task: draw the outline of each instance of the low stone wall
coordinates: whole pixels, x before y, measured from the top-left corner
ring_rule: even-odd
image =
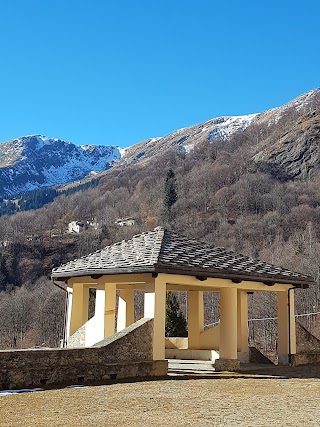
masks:
[[[215,367],[215,371],[219,372],[220,371],[227,371],[236,372],[240,370],[240,361],[236,359],[216,359],[214,367]]]
[[[313,364],[320,365],[320,352],[318,353],[304,353],[296,354],[292,355],[292,365],[294,366],[307,365]]]
[[[305,328],[298,322],[296,322],[296,328],[297,350],[297,354],[292,355],[292,365],[295,366],[305,365],[312,364],[320,364],[320,340],[314,336]]]
[[[78,329],[75,333],[68,337],[67,346],[69,348],[81,347],[85,347],[85,340],[86,332],[85,325],[84,325]]]
[[[278,360],[275,360],[275,356],[273,354],[273,360],[265,355],[260,350],[255,347],[249,347],[249,359],[250,363],[261,364],[269,364],[274,365],[276,364]]]
[[[296,322],[296,333],[297,349],[297,353],[320,353],[320,341],[298,322]]]
[[[17,388],[61,386],[76,384],[103,383],[113,380],[126,378],[163,376],[167,374],[167,361],[152,361],[152,352],[153,320],[143,319],[94,347],[86,348],[60,349],[44,349],[0,351],[0,389],[12,389]]]

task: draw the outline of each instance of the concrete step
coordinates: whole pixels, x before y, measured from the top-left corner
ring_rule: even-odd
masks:
[[[165,352],[165,356],[167,359],[190,360],[190,361],[194,360],[199,361],[208,361],[213,363],[216,361],[215,360],[219,359],[219,354],[217,351],[213,350],[205,350],[183,349],[166,349]]]
[[[191,374],[199,375],[207,375],[214,374],[215,371],[213,361],[195,360],[172,359],[168,359],[168,375],[193,375]]]

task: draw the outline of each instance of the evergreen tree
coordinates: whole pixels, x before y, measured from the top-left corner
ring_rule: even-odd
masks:
[[[188,337],[187,327],[187,323],[185,318],[181,311],[176,295],[172,292],[168,292],[166,299],[166,336],[171,337]]]
[[[0,253],[0,290],[3,290],[8,282],[8,270],[7,270],[5,258]]]
[[[177,200],[177,196],[176,183],[175,175],[172,169],[169,169],[167,173],[165,184],[164,199],[164,205],[166,209],[168,215],[168,219],[170,222],[171,218],[171,211],[172,207]]]

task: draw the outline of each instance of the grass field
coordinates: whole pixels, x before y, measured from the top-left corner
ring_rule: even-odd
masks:
[[[320,378],[264,378],[252,375],[245,378],[216,378],[182,379],[178,378],[158,381],[149,381],[43,391],[10,395],[0,397],[0,426],[78,426],[137,426],[141,427],[158,426],[233,426],[237,427],[304,426],[320,426]]]

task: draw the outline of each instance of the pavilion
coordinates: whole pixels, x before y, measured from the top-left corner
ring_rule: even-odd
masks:
[[[248,293],[257,292],[275,292],[277,297],[278,329],[278,349],[279,363],[287,364],[296,352],[295,320],[294,313],[294,288],[306,288],[314,282],[311,277],[254,259],[240,254],[180,235],[157,226],[153,231],[136,235],[132,239],[113,244],[93,253],[53,269],[52,274],[53,281],[62,281],[67,284],[68,304],[66,327],[66,338],[69,347],[80,343],[71,339],[82,329],[82,346],[91,346],[134,323],[134,290],[144,291],[144,318],[154,318],[153,341],[153,360],[165,360],[166,339],[165,335],[166,291],[187,291],[187,313],[188,331],[187,348],[195,350],[214,349],[219,353],[220,359],[216,361],[217,367],[233,370],[238,368],[240,360],[248,360]],[[220,293],[220,320],[219,325],[204,331],[204,314],[203,295],[205,291]],[[96,288],[95,315],[88,321],[89,288]],[[117,305],[117,290],[119,297]]]

